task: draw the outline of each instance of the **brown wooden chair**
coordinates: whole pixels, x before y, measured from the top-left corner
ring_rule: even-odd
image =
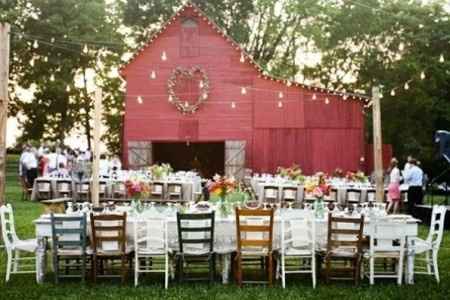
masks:
[[[357,218],[335,217],[330,213],[328,216],[328,237],[327,248],[324,261],[325,263],[325,275],[327,283],[329,283],[330,279],[349,279],[354,280],[356,286],[359,283],[362,254],[363,231],[364,221],[364,216]],[[332,262],[341,263],[332,266]],[[347,276],[349,272],[352,276]]]
[[[127,246],[126,233],[126,213],[121,215],[115,214],[94,215],[92,212],[90,216],[91,224],[91,242],[93,250],[92,269],[94,284],[98,277],[120,277],[122,282],[125,283],[128,273],[128,269],[127,262],[131,264],[131,258],[132,248]],[[117,261],[117,259],[121,261],[120,275],[105,275],[104,271],[105,261],[111,261],[111,269],[113,266],[112,262]],[[97,274],[99,270],[101,274]]]
[[[298,189],[295,187],[283,187],[282,190],[282,206],[286,206],[286,204],[293,203],[297,201],[298,195]]]
[[[72,181],[70,180],[58,180],[56,183],[56,194],[58,198],[65,197],[63,198],[68,198],[72,197]]]
[[[51,182],[52,181],[48,180],[38,179],[40,180],[36,180],[35,183],[37,186],[37,198],[40,200],[47,200],[52,199],[53,193]]]
[[[29,186],[26,181],[24,177],[20,176],[20,180],[22,189],[22,200],[30,200],[31,198],[32,193],[33,189],[33,185]]]
[[[90,189],[91,189],[89,181],[84,181],[76,184],[77,195],[77,199],[81,201],[88,201],[90,198]]]
[[[273,254],[272,250],[273,230],[273,223],[274,209],[242,209],[236,208],[237,249],[235,260],[235,278],[239,286],[242,286],[243,282],[243,264],[246,259],[257,260],[263,257],[266,259],[266,268],[269,286],[272,286],[273,278]],[[247,281],[244,283],[260,283],[256,281]]]
[[[328,203],[330,202],[337,203],[338,201],[338,190],[336,188],[332,188],[330,191],[329,195],[327,195],[324,197],[324,201]]]
[[[280,199],[279,198],[279,188],[276,186],[264,186],[263,191],[263,197],[262,202],[272,204],[279,203]]]
[[[347,205],[350,204],[358,204],[362,202],[363,201],[362,196],[362,191],[359,189],[347,189],[346,191],[346,195],[345,200]]]

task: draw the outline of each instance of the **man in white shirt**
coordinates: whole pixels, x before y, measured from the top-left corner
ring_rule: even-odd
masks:
[[[110,174],[110,163],[105,154],[101,154],[100,156],[99,165],[99,175],[100,177],[109,178]]]
[[[34,149],[27,148],[27,149],[21,156],[20,163],[22,166],[22,176],[25,176],[28,187],[32,187],[34,183],[35,178],[37,177],[38,173],[37,166],[38,168],[38,163]]]
[[[404,171],[403,178],[404,176],[404,181],[408,186],[408,206],[407,204],[408,213],[414,216],[414,208],[416,204],[421,204],[423,197],[423,187],[422,189],[423,181],[423,172],[417,165],[416,159],[412,158],[410,161],[411,167]]]

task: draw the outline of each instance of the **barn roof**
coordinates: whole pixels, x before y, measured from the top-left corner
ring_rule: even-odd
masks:
[[[151,35],[148,41],[133,54],[129,61],[122,65],[119,71],[122,75],[125,69],[161,35],[166,29],[170,25],[178,19],[186,9],[193,8],[194,13],[208,23],[218,34],[223,36],[235,49],[241,53],[241,54],[259,73],[258,77],[292,86],[302,87],[303,88],[314,92],[327,93],[339,96],[346,100],[347,98],[361,100],[365,102],[368,107],[371,104],[370,97],[368,96],[351,92],[342,92],[329,89],[301,83],[273,76],[265,73],[265,70],[254,60],[252,56],[245,51],[245,49],[231,37],[218,25],[212,20],[195,4],[189,1],[187,1],[183,6],[164,23],[158,31]]]

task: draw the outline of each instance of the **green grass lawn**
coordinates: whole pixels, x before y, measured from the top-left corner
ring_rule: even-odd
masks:
[[[134,288],[131,278],[128,285],[123,286],[117,281],[104,281],[96,286],[88,284],[84,286],[77,282],[64,283],[57,285],[53,284],[51,273],[48,275],[45,283],[41,285],[36,284],[34,275],[13,275],[9,283],[5,285],[5,253],[0,248],[0,299],[20,299],[24,300],[33,299],[132,299],[204,299],[272,299],[276,300],[299,299],[368,299],[372,300],[381,299],[450,299],[450,233],[446,232],[440,254],[440,263],[441,281],[439,285],[429,276],[417,276],[415,284],[411,286],[405,285],[398,287],[393,280],[379,281],[371,287],[366,279],[359,287],[354,287],[349,283],[343,283],[337,282],[326,285],[320,278],[316,290],[312,289],[310,277],[298,277],[287,281],[288,287],[283,290],[278,282],[274,288],[251,285],[241,289],[232,284],[225,286],[219,283],[213,285],[203,284],[180,284],[171,282],[167,291],[162,288],[162,278],[153,276],[143,280],[141,286]],[[20,187],[17,180],[17,156],[9,156],[7,167],[7,199],[14,206],[17,232],[21,238],[30,238],[34,236],[34,227],[32,222],[41,212],[41,206],[37,203],[22,201]],[[428,230],[426,226],[420,226],[421,235],[425,236]]]

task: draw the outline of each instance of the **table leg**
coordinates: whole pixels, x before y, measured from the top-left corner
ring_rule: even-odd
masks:
[[[414,284],[414,278],[415,250],[415,241],[413,238],[407,240],[407,246],[408,244],[407,251],[407,259],[406,278],[406,283],[409,284]]]
[[[39,283],[43,283],[45,274],[46,266],[46,238],[44,237],[39,237],[37,238],[38,246],[36,250],[36,282]]]
[[[231,268],[231,253],[221,254],[222,262],[222,283],[224,284],[228,284],[229,282],[229,276]]]

